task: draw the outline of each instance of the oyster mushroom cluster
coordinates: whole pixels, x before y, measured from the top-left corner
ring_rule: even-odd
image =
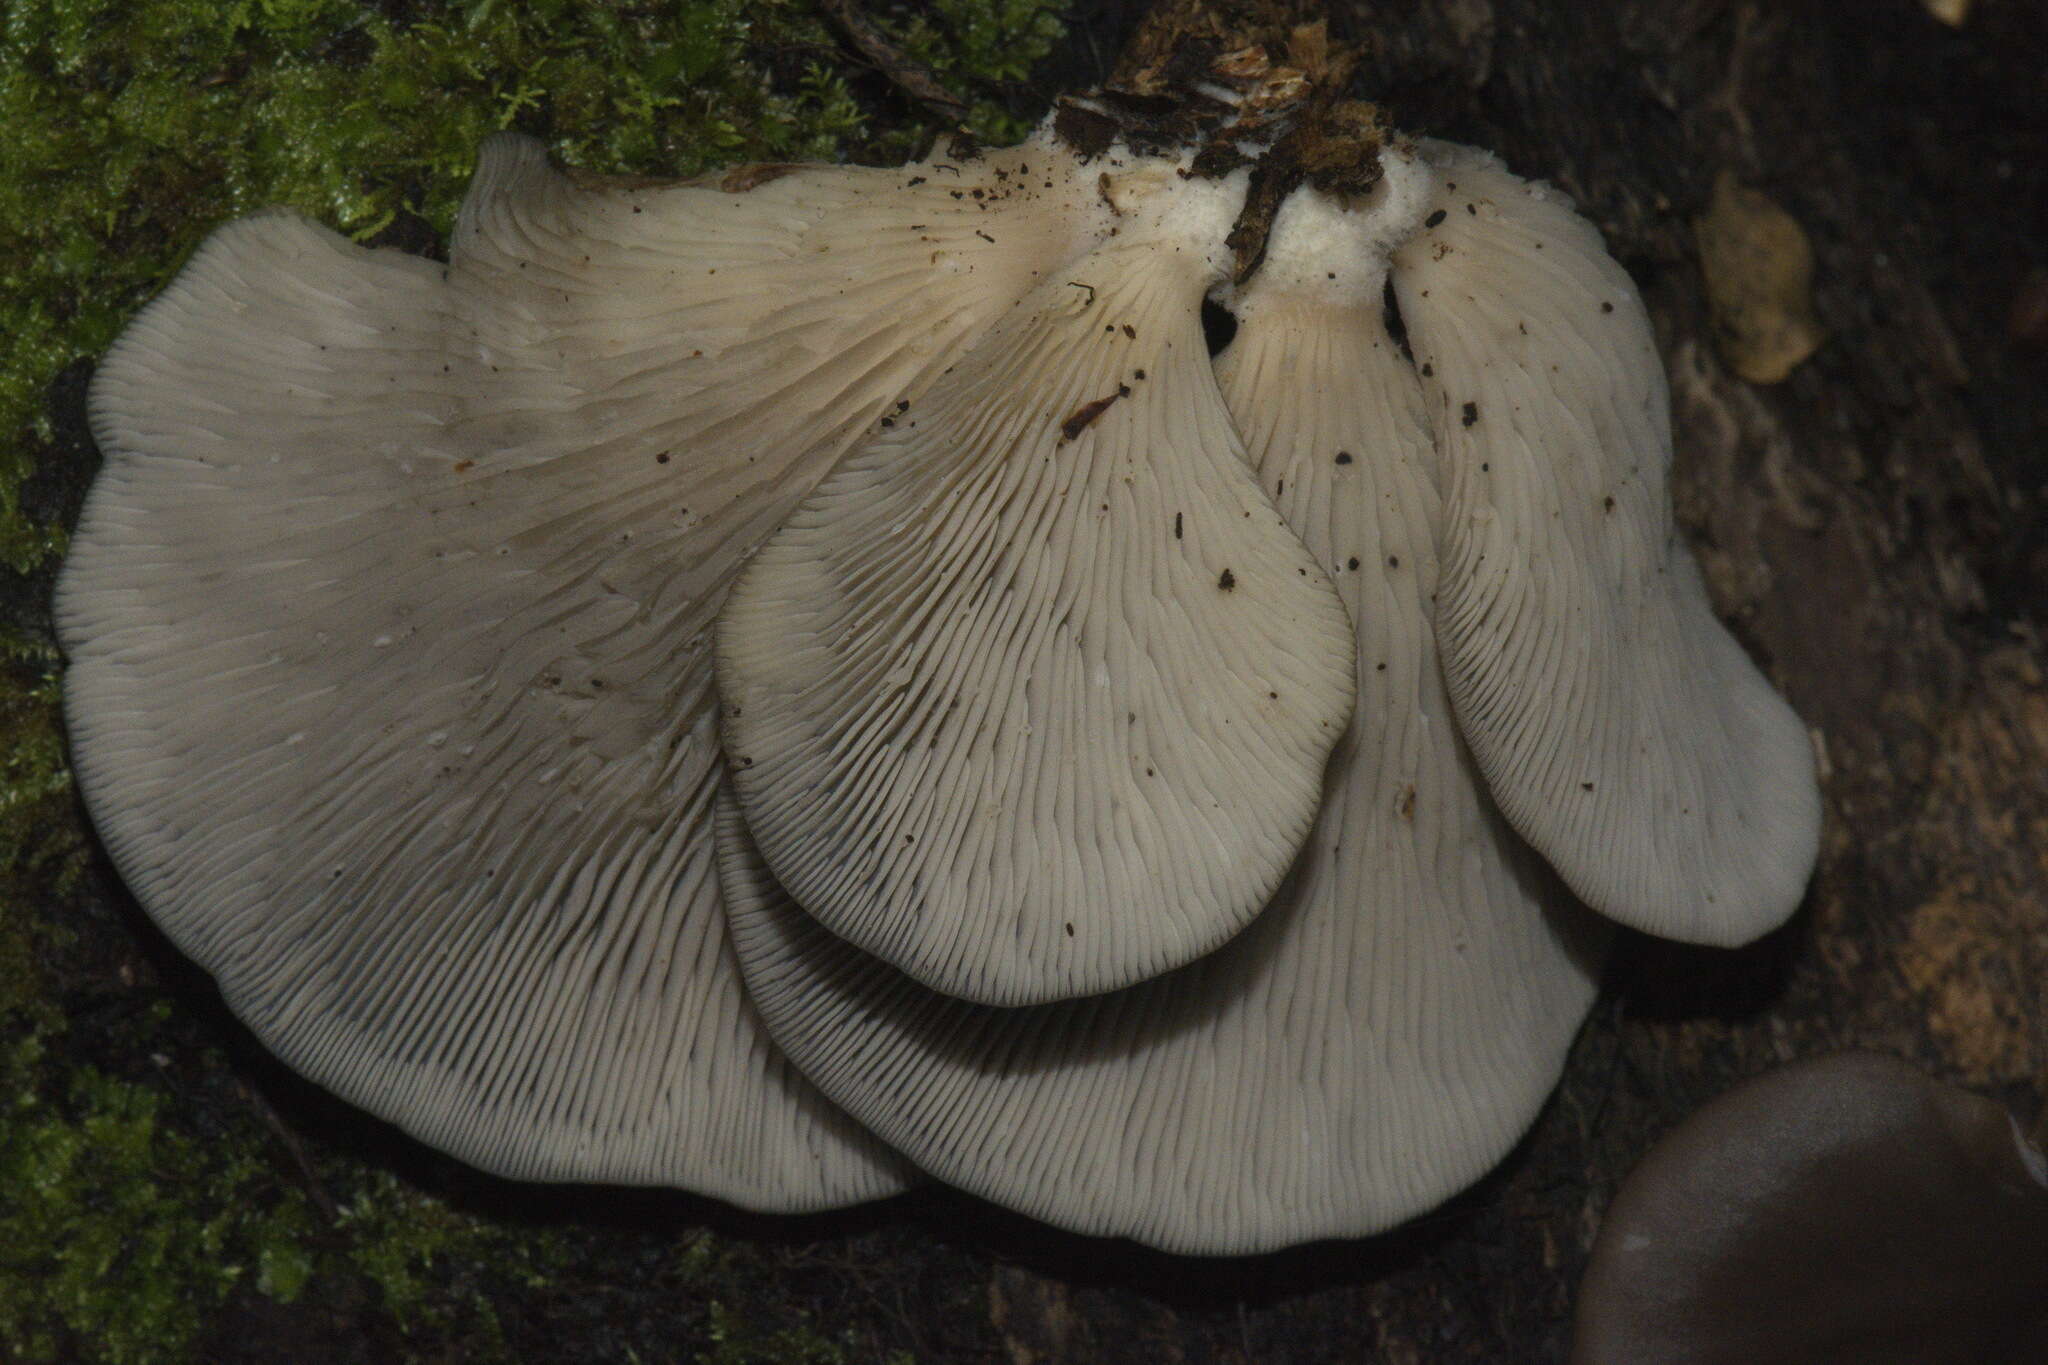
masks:
[[[757,1209],[803,1211],[890,1194],[923,1172],[1066,1227],[1193,1253],[1237,1253],[1380,1229],[1428,1208],[1487,1170],[1530,1122],[1592,997],[1607,919],[1698,943],[1741,943],[1792,912],[1815,855],[1819,806],[1805,730],[1714,618],[1669,508],[1667,393],[1642,304],[1587,222],[1482,151],[1394,135],[1356,104],[1313,33],[1283,62],[1243,47],[1063,106],[1022,146],[986,152],[955,143],[905,168],[749,166],[710,183],[613,182],[556,170],[527,138],[487,142],[445,263],[359,246],[282,211],[224,226],[119,339],[94,380],[90,416],[105,456],[57,596],[77,775],[108,849],[141,903],[271,1049],[321,1084],[469,1162],[517,1178],[678,1185]],[[1212,356],[1204,301],[1235,315],[1236,334]]]

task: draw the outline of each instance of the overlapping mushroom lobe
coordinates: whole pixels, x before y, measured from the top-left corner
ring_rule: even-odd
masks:
[[[780,882],[827,927],[940,991],[980,1002],[1015,1005],[1111,990],[1184,963],[1236,934],[1271,897],[1315,816],[1323,767],[1354,698],[1350,631],[1329,581],[1259,489],[1216,387],[1199,321],[1203,295],[1220,279],[1241,183],[1181,179],[1168,162],[1138,162],[1103,189],[1121,217],[1113,240],[1047,277],[979,347],[825,479],[746,569],[720,622],[718,662],[726,751],[749,828]]]
[[[679,1184],[763,1209],[811,1208],[893,1192],[907,1169],[799,1078],[766,1039],[732,962],[712,856],[709,814],[722,778],[707,629],[743,556],[892,403],[920,392],[1052,264],[1070,257],[1108,217],[1089,170],[1044,138],[961,165],[942,154],[906,169],[782,168],[704,186],[593,183],[551,170],[538,143],[506,136],[488,143],[445,264],[357,247],[294,215],[269,214],[223,228],[112,349],[94,382],[91,418],[107,459],[72,547],[57,606],[76,771],[105,841],[139,900],[265,1042],[301,1071],[462,1158],[515,1177]]]
[[[1440,175],[1425,230],[1396,254],[1393,279],[1430,405],[1447,493],[1436,629],[1459,721],[1502,811],[1590,906],[1621,921],[1664,936],[1726,946],[1746,941],[1782,922],[1796,907],[1817,853],[1820,802],[1806,729],[1713,615],[1697,568],[1673,521],[1667,483],[1671,449],[1666,383],[1647,318],[1628,277],[1604,250],[1596,231],[1553,192],[1510,175],[1486,152],[1426,143]]]
[[[1382,324],[1383,228],[1399,229],[1402,195],[1375,195],[1357,215],[1291,200],[1276,218],[1267,263],[1238,302],[1242,325],[1216,369],[1260,476],[1318,561],[1329,567],[1356,629],[1357,710],[1328,767],[1319,817],[1289,877],[1254,924],[1222,948],[1175,972],[1114,993],[1019,1010],[973,1005],[932,991],[823,930],[778,887],[731,808],[720,809],[720,863],[736,950],[771,1033],[808,1077],[927,1170],[976,1193],[1068,1228],[1202,1254],[1254,1253],[1317,1237],[1365,1235],[1426,1210],[1496,1162],[1541,1106],[1592,996],[1603,932],[1492,809],[1457,734],[1428,627],[1440,495],[1417,377]]]

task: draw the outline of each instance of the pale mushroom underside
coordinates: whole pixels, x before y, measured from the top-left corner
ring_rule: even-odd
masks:
[[[1046,281],[882,436],[841,463],[748,566],[720,624],[718,669],[735,787],[753,837],[779,878],[824,926],[946,994],[1006,1006],[1094,994],[1155,976],[1229,940],[1270,900],[1315,816],[1325,761],[1352,712],[1351,636],[1330,584],[1253,481],[1204,348],[1199,308],[1213,271],[1130,228]]]
[[[1508,174],[1490,154],[1446,144],[1424,144],[1437,169],[1437,192],[1423,230],[1395,254],[1393,281],[1427,396],[1445,479],[1443,585],[1435,622],[1459,722],[1503,812],[1589,905],[1619,921],[1665,937],[1732,947],[1779,925],[1797,904],[1817,853],[1821,806],[1805,727],[1714,616],[1696,565],[1673,520],[1667,478],[1671,452],[1667,386],[1647,317],[1628,277],[1604,250],[1596,231],[1553,191]]]
[[[1817,805],[1803,731],[1714,619],[1666,506],[1664,390],[1639,304],[1587,225],[1475,152],[1436,146],[1359,204],[1290,199],[1232,347],[1210,366],[1197,317],[1229,222],[1175,237],[1109,183],[1126,159],[1084,165],[1049,133],[964,164],[767,170],[718,188],[574,182],[520,138],[489,143],[445,265],[358,247],[283,213],[222,228],[112,350],[92,389],[93,428],[106,455],[58,594],[77,775],[108,847],[141,902],[267,1044],[315,1080],[475,1164],[519,1177],[677,1184],[759,1209],[821,1208],[899,1189],[917,1167],[1065,1226],[1215,1254],[1388,1227],[1476,1179],[1530,1122],[1590,1001],[1603,935],[1536,853],[1597,910],[1660,933],[1740,942],[1789,914],[1811,861]],[[1391,261],[1413,363],[1380,321],[1388,248]],[[1287,234],[1346,254],[1324,293]],[[1217,196],[1166,172],[1145,193]]]
[[[775,884],[729,805],[721,812],[721,862],[739,955],[772,1032],[809,1076],[874,1130],[940,1178],[1062,1226],[1200,1254],[1251,1253],[1322,1236],[1359,1235],[1408,1219],[1480,1176],[1522,1132],[1552,1085],[1592,994],[1604,935],[1492,810],[1457,733],[1428,629],[1440,502],[1416,376],[1382,328],[1377,268],[1363,308],[1262,306],[1257,281],[1218,374],[1265,486],[1337,585],[1356,631],[1359,709],[1327,772],[1322,811],[1289,881],[1249,929],[1197,963],[1123,991],[1024,1010],[994,1010],[934,993],[826,932]]]
[[[720,764],[708,631],[739,561],[876,419],[929,382],[1086,224],[1052,150],[1027,144],[970,168],[806,169],[732,195],[706,187],[579,186],[548,167],[538,144],[507,136],[487,145],[446,265],[362,248],[291,215],[267,214],[223,228],[121,339],[95,380],[91,416],[108,460],[79,529],[58,601],[77,774],[110,850],[140,900],[266,1042],[305,1073],[464,1159],[516,1177],[681,1184],[749,1205],[786,1210],[865,1199],[902,1186],[904,1167],[796,1076],[762,1033],[729,959],[708,825]],[[1018,200],[1002,250],[985,241],[990,197]]]

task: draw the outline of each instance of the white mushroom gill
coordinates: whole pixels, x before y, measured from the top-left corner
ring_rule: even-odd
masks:
[[[58,595],[77,774],[109,849],[141,902],[267,1044],[315,1079],[465,1159],[513,1176],[677,1184],[762,1209],[813,1208],[894,1191],[920,1168],[1066,1226],[1208,1253],[1384,1228],[1437,1202],[1495,1162],[1536,1111],[1590,998],[1604,931],[1563,888],[1618,920],[1709,942],[1741,942],[1791,913],[1813,855],[1817,797],[1803,733],[1709,611],[1667,506],[1664,392],[1640,306],[1588,225],[1476,152],[1408,146],[1308,95],[1313,79],[1235,52],[1201,81],[1169,151],[1112,137],[1120,107],[1158,133],[1159,98],[1075,106],[1018,149],[884,170],[761,167],[713,185],[595,184],[553,172],[528,141],[490,142],[445,265],[354,247],[292,215],[268,214],[223,229],[120,339],[94,382],[91,417],[106,456]],[[1235,269],[1239,334],[1213,366],[1201,339],[1201,298]],[[1344,159],[1343,174],[1316,181],[1302,151],[1321,118]],[[1381,318],[1389,276],[1418,355],[1412,364]],[[1314,33],[1306,66],[1342,72]]]
[[[720,626],[718,669],[735,790],[756,843],[779,879],[825,927],[947,995],[1011,1006],[1097,993],[1158,975],[1229,940],[1270,900],[1317,811],[1323,765],[1353,709],[1352,639],[1329,582],[1252,479],[1205,350],[1199,308],[1232,260],[1224,243],[1243,196],[1243,171],[1225,181],[1184,180],[1173,163],[1155,159],[1105,177],[1103,195],[1119,205],[1118,235],[1045,280],[888,432],[839,464],[742,574]]]
[[[901,169],[814,168],[743,176],[750,189],[582,185],[549,168],[538,144],[510,136],[488,142],[446,265],[357,247],[293,215],[267,214],[221,229],[101,364],[90,409],[106,462],[76,536],[57,602],[76,772],[99,829],[130,887],[172,939],[214,975],[233,1010],[296,1068],[439,1147],[510,1176],[681,1184],[755,1207],[792,1210],[868,1198],[901,1187],[905,1168],[794,1075],[762,1033],[729,959],[708,823],[720,775],[709,631],[734,570],[823,473],[899,402],[911,401],[1043,273],[1108,229],[1095,175],[1048,137],[962,165],[943,154]]]
[[[1429,627],[1440,500],[1420,387],[1381,319],[1387,248],[1420,224],[1427,170],[1392,160],[1382,189],[1350,211],[1304,188],[1279,211],[1264,266],[1235,302],[1242,324],[1216,369],[1262,480],[1334,580],[1357,632],[1358,712],[1329,767],[1320,816],[1290,879],[1249,930],[1190,967],[1113,994],[1026,1010],[994,1010],[936,994],[831,935],[777,887],[729,808],[721,813],[721,863],[739,956],[771,1030],[804,1072],[886,1140],[940,1178],[1067,1228],[1135,1239],[1173,1251],[1232,1255],[1384,1228],[1431,1207],[1490,1168],[1522,1132],[1551,1088],[1593,992],[1604,934],[1491,808],[1456,732]]]
[[[1695,563],[1673,521],[1667,478],[1672,449],[1666,381],[1647,318],[1628,277],[1605,251],[1595,230],[1553,192],[1510,175],[1486,152],[1428,143],[1439,176],[1424,231],[1397,253],[1394,280],[1437,432],[1446,504],[1437,628],[1459,720],[1503,812],[1594,909],[1653,934],[1722,946],[1744,943],[1782,922],[1799,900],[1817,853],[1821,805],[1804,726],[1714,617]]]

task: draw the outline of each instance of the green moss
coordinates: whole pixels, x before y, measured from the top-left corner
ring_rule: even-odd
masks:
[[[558,1237],[544,1231],[512,1231],[455,1209],[384,1172],[366,1172],[356,1195],[341,1210],[338,1231],[346,1237],[345,1261],[379,1288],[384,1305],[404,1333],[423,1340],[458,1339],[474,1359],[498,1358],[506,1349],[490,1296],[511,1287],[525,1291],[544,1290],[570,1258]]]
[[[696,1355],[697,1365],[845,1365],[861,1359],[858,1346],[849,1337],[835,1341],[820,1334],[805,1320],[794,1325],[766,1331],[749,1324],[715,1300],[708,1306],[710,1350]],[[894,1352],[876,1365],[913,1365],[913,1358],[906,1352]]]
[[[52,1021],[52,1007],[42,994],[38,945],[57,931],[32,916],[29,907],[60,903],[75,893],[85,856],[85,840],[73,817],[71,782],[62,740],[55,652],[48,645],[0,632],[0,1027],[13,1015],[44,1025]]]
[[[55,1104],[44,1091],[48,1076],[42,1035],[35,1031],[12,1045],[0,1073],[7,1083],[0,1141],[0,1354],[21,1362],[90,1359],[119,1363],[179,1359],[199,1331],[205,1313],[262,1259],[264,1247],[298,1236],[308,1224],[302,1202],[289,1193],[259,1208],[244,1199],[254,1173],[246,1161],[227,1160],[164,1126],[162,1092],[83,1070],[74,1075]]]
[[[709,1306],[711,1351],[698,1354],[699,1365],[844,1365],[848,1357],[842,1347],[818,1335],[806,1324],[765,1333],[746,1324],[715,1300]]]
[[[996,100],[971,94],[989,82],[1022,83],[1047,55],[1064,31],[1056,8],[1036,0],[934,0],[897,34],[907,54],[931,68],[950,89],[968,93],[971,111],[966,123],[980,138],[997,145],[1017,141],[1030,130],[1036,115],[1015,115]]]
[[[297,1236],[289,1235],[281,1229],[271,1229],[276,1234],[261,1241],[257,1253],[257,1289],[266,1296],[281,1303],[295,1302],[314,1272],[315,1257]]]
[[[32,1028],[0,1052],[0,1359],[19,1361],[177,1362],[191,1359],[211,1312],[242,1284],[279,1303],[293,1302],[316,1275],[359,1277],[374,1285],[402,1335],[426,1341],[461,1340],[469,1360],[508,1359],[492,1304],[493,1293],[544,1288],[564,1258],[550,1234],[508,1230],[454,1210],[383,1172],[367,1172],[331,1227],[323,1223],[299,1188],[279,1186],[278,1162],[254,1124],[224,1141],[201,1141],[179,1130],[175,1102],[156,1086],[118,1080],[86,1067],[68,1076],[49,1044],[58,1031]]]

